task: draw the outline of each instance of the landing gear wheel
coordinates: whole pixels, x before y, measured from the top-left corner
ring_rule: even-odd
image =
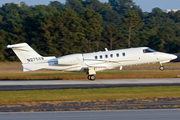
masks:
[[[88,79],[94,81],[96,79],[95,75],[88,75]]]
[[[91,79],[93,82],[96,78],[95,75],[91,75]]]
[[[164,66],[160,66],[159,68],[162,72],[164,70]]]
[[[91,75],[88,75],[87,79],[88,78],[90,81],[91,79]]]

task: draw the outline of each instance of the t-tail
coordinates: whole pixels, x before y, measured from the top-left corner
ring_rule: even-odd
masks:
[[[7,48],[12,48],[12,49],[15,53],[22,63],[23,69],[23,71],[32,71],[42,69],[48,67],[49,64],[48,63],[49,60],[57,58],[53,56],[54,57],[44,57],[39,54],[32,48],[26,43],[20,43],[18,44],[8,45]]]

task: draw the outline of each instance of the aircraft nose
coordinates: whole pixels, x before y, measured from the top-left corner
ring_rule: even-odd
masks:
[[[157,55],[157,59],[160,60],[166,61],[167,60],[173,60],[177,58],[177,56],[173,54],[163,53],[158,53],[160,54],[155,54]]]
[[[171,55],[173,54],[169,55],[169,56],[171,59],[172,60],[177,58],[177,56],[175,55]]]
[[[178,58],[177,55],[174,55],[174,59],[177,59]]]

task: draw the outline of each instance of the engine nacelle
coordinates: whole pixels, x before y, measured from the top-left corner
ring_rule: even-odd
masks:
[[[82,54],[73,54],[71,55],[63,56],[59,58],[57,58],[58,64],[59,65],[63,65],[67,66],[71,65],[75,65],[79,64],[79,60],[83,61],[83,59]]]

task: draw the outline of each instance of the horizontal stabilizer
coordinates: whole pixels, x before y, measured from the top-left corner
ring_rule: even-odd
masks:
[[[27,45],[27,43],[19,43],[21,44],[8,45],[7,48],[15,48],[26,47]]]

